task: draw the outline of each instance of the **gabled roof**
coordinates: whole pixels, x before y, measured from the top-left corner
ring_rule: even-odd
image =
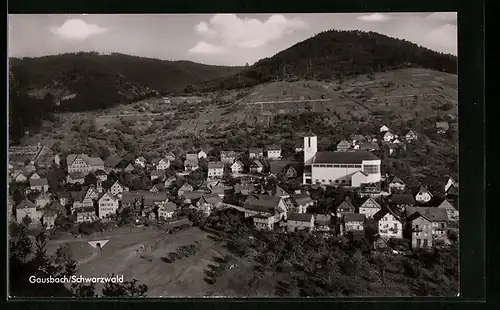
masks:
[[[188,183],[187,182],[183,184],[179,190],[190,191],[194,190],[193,189],[193,186],[192,186]]]
[[[337,206],[337,210],[340,209],[348,208],[354,210],[355,208],[352,203],[352,201],[350,197],[346,196],[344,200]]]
[[[399,183],[404,185],[405,183],[398,177],[396,176],[394,176],[388,179],[388,183],[386,184]]]
[[[172,202],[168,202],[163,204],[159,207],[164,211],[169,212],[173,212],[177,210],[177,205]]]
[[[202,197],[203,195],[203,193],[194,191],[186,191],[180,196],[185,199],[197,199]]]
[[[339,164],[361,164],[363,160],[379,160],[379,158],[369,152],[363,151],[355,151],[351,152],[317,152],[313,162],[316,164],[320,163]]]
[[[32,208],[36,208],[36,205],[34,203],[27,199],[22,200],[24,201],[19,202],[21,203],[15,208],[17,209]]]
[[[340,146],[351,146],[351,143],[347,142],[349,141],[344,140],[340,141],[337,145],[337,147]]]
[[[388,131],[384,134],[384,138],[385,137],[393,136],[393,134]]]
[[[153,170],[150,175],[150,176],[154,176],[163,177],[165,176],[165,171],[163,170]]]
[[[373,206],[369,206],[367,205],[371,204],[375,205],[375,208],[380,209],[381,207],[381,206],[376,200],[371,197],[366,197],[362,202],[360,205],[360,208],[364,208],[368,207],[373,208]]]
[[[332,218],[330,215],[318,214],[315,217],[315,221],[316,225],[318,225],[322,226],[329,225],[332,223]]]
[[[186,157],[186,160],[189,160],[198,161],[198,154],[196,153],[192,154],[194,153],[187,153],[185,157]]]
[[[311,222],[314,218],[313,214],[307,213],[302,213],[288,212],[287,215],[287,220],[290,221]]]
[[[208,165],[208,169],[220,169],[224,168],[224,164],[221,162],[209,162]]]
[[[280,160],[282,161],[271,161],[269,164],[271,174],[276,175],[277,175],[283,171],[286,167],[292,164],[292,162],[284,160]]]
[[[161,190],[165,189],[165,185],[163,183],[159,183],[154,185],[153,184],[152,188],[156,188],[157,190]]]
[[[293,194],[295,195],[291,195],[291,199],[299,206],[308,204],[313,202],[312,198],[306,194]]]
[[[259,167],[263,167],[263,165],[260,161],[256,160],[254,160],[253,162],[252,160],[252,165],[257,165]]]
[[[117,166],[122,160],[122,158],[116,155],[111,155],[105,160],[104,164],[106,167],[110,167],[113,168]]]
[[[454,210],[458,210],[457,208],[446,199],[444,200],[443,200],[441,204],[438,207],[438,208]]]
[[[432,196],[431,192],[427,189],[428,188],[422,185],[419,186],[419,187],[414,190],[414,194],[417,195],[415,194],[420,194],[427,193]]]
[[[240,161],[238,160],[234,162],[231,166],[232,167],[235,165],[240,165],[238,166],[244,167],[243,163]]]
[[[421,216],[431,222],[444,222],[448,220],[448,217],[445,209],[432,207],[407,207],[406,210],[406,214],[410,222],[417,218]]]
[[[203,195],[200,200],[203,204],[204,203],[212,205],[223,202],[222,201],[222,200],[218,194],[210,194],[206,195]]]
[[[379,150],[379,148],[378,144],[374,143],[363,143],[362,145],[361,143],[360,150]]]
[[[365,215],[363,214],[353,213],[349,213],[344,215],[343,216],[343,221],[346,222],[364,222],[365,218]]]
[[[125,168],[125,170],[135,170],[135,168],[130,162]]]
[[[263,151],[263,149],[261,148],[250,148],[249,151],[249,153],[262,153]]]
[[[365,139],[366,138],[362,135],[357,134],[357,135],[352,136],[352,140],[360,141]]]
[[[30,186],[48,186],[48,180],[45,178],[41,178],[39,179],[30,179],[29,182]]]
[[[280,145],[268,145],[270,146],[266,146],[266,150],[271,151],[277,151],[282,149]]]
[[[88,206],[90,207],[81,207],[76,209],[75,212],[78,213],[95,213],[95,209],[96,208]]]
[[[115,196],[109,192],[104,192],[106,193],[102,193],[98,199],[99,202],[104,196],[106,196],[115,201],[119,200],[118,199],[118,198],[119,197]]]
[[[308,132],[308,133],[303,136],[305,137],[316,137],[316,135],[311,131]]]
[[[136,161],[145,162],[146,162],[146,161],[145,157],[141,156],[139,157],[138,158],[137,156]]]
[[[272,196],[264,195],[249,195],[247,198],[243,207],[246,209],[249,209],[258,211],[269,212],[274,213],[274,209],[277,208],[281,200],[281,197]]]
[[[69,177],[74,180],[84,179],[85,177],[82,172],[71,172],[73,173],[69,173]]]
[[[444,121],[439,121],[441,122],[436,122],[436,128],[447,129],[449,129],[449,126],[448,122]]]
[[[234,187],[234,189],[235,193],[239,193],[244,190],[246,190],[251,191],[255,189],[255,185],[253,184],[236,184]]]
[[[91,157],[89,158],[90,162],[90,165],[93,166],[102,166],[104,165],[104,161],[99,157]]]
[[[413,130],[409,130],[407,134],[405,135],[408,136],[416,136],[416,134]]]
[[[397,220],[402,223],[404,222],[403,217],[404,215],[396,208],[386,206],[382,208],[378,212],[373,215],[374,220],[378,221],[382,218],[387,214],[392,214],[396,220]]]

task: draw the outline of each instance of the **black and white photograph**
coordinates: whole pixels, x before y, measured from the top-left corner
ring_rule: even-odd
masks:
[[[460,296],[457,41],[457,12],[422,12],[400,13],[373,12],[369,13],[181,14],[8,14],[8,186],[7,218],[8,294],[10,298],[39,297],[106,298],[147,297],[155,298],[452,297]]]

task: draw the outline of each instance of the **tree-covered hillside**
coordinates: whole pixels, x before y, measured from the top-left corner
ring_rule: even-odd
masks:
[[[250,86],[277,79],[294,79],[301,78],[322,80],[335,78],[340,80],[344,77],[383,71],[406,67],[420,67],[457,74],[457,57],[436,52],[407,41],[393,38],[373,32],[329,30],[321,33],[297,44],[269,58],[263,59],[232,77],[208,82],[200,86],[201,89],[229,89]]]

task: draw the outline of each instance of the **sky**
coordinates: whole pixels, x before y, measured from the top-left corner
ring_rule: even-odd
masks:
[[[438,13],[347,13],[283,14],[165,14],[146,15],[106,14],[83,14],[73,15],[51,14],[9,14],[8,19],[8,52],[10,57],[33,57],[83,51],[94,51],[105,54],[113,52],[165,60],[188,60],[205,64],[237,66],[254,63],[260,59],[271,56],[323,31],[334,29],[371,31],[410,41],[436,51],[457,55],[457,12],[440,12]]]

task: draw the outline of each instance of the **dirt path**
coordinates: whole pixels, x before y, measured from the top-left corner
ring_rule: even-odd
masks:
[[[77,261],[77,265],[82,265],[94,260],[95,259],[96,259],[101,256],[101,251],[97,248],[95,248],[92,255],[88,257]]]

